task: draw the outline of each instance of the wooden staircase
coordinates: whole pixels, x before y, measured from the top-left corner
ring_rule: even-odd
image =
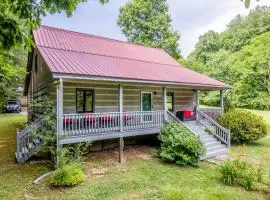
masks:
[[[226,145],[222,144],[221,141],[220,141],[212,135],[211,136],[207,130],[206,132],[206,128],[200,124],[199,124],[195,121],[192,121],[188,122],[183,123],[196,134],[200,139],[204,145],[206,149],[206,154],[201,157],[201,160],[217,156],[223,154],[227,153],[229,149]]]
[[[203,112],[198,109],[196,109],[196,121],[181,122],[177,117],[172,114],[173,113],[168,112],[168,121],[177,121],[183,125],[187,128],[193,133],[198,136],[204,145],[206,149],[206,151],[205,155],[201,156],[201,160],[209,158],[218,156],[219,155],[228,153],[228,151],[230,147],[230,131],[226,129],[219,124],[213,119],[211,118]]]
[[[33,132],[43,125],[43,120],[42,118],[38,118],[27,127],[24,130],[20,131],[17,130],[16,147],[15,157],[17,162],[19,163],[23,163],[25,162],[37,152],[42,143],[42,140],[37,136],[34,135]]]

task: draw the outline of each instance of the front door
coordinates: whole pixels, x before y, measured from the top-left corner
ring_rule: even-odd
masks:
[[[152,111],[152,93],[150,92],[142,92],[141,97],[141,110],[144,111]],[[142,120],[145,121],[143,122],[152,121],[152,113],[150,112],[143,112],[143,115]]]

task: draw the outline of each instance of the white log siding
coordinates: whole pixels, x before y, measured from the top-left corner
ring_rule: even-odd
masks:
[[[33,59],[31,73],[30,71],[31,75],[29,86],[28,95],[28,100],[30,101],[34,100],[38,102],[46,95],[46,96],[50,95],[50,91],[52,86],[51,84],[53,80],[50,73],[48,68],[44,60],[38,51],[33,52]],[[42,111],[36,108],[31,108],[31,104],[27,104],[29,105],[28,111],[28,119],[32,121],[39,117],[41,112]],[[37,68],[35,68],[36,62],[37,60]],[[34,58],[37,56],[37,59]]]
[[[94,91],[94,109],[93,107],[95,113],[108,112],[118,112],[118,84],[114,83],[91,81],[73,81],[69,82],[64,80],[63,88],[63,110],[64,114],[69,114],[76,113],[76,89],[88,89]],[[123,111],[141,111],[141,92],[152,92],[153,102],[153,111],[163,110],[163,87],[158,85],[139,85],[123,84]],[[167,92],[174,92],[174,112],[181,109],[188,108],[193,109],[195,104],[195,93],[193,89],[188,89],[174,88],[170,87],[172,88],[167,88]],[[55,90],[53,87],[51,90],[51,95],[55,97]]]
[[[174,87],[167,87],[167,92],[173,92],[174,96],[173,101],[174,99],[174,108],[173,112],[174,114],[178,111],[184,109],[194,109],[194,107],[196,103],[195,90],[193,89],[178,88]]]

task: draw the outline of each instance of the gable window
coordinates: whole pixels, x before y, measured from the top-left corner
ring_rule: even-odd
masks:
[[[168,111],[173,112],[174,108],[174,93],[172,92],[167,92],[167,96],[166,100],[167,98],[166,106]]]
[[[80,113],[93,112],[93,98],[94,94],[93,90],[76,89],[76,109],[77,113]]]

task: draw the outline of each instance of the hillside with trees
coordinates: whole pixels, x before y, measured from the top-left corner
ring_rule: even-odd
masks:
[[[270,109],[270,7],[258,7],[251,11],[249,15],[244,17],[239,15],[234,18],[228,25],[226,30],[220,34],[213,31],[209,31],[201,36],[200,36],[194,51],[189,55],[185,64],[194,70],[200,72],[217,79],[225,82],[231,85],[232,89],[226,92],[226,104],[230,107],[237,107],[268,110]],[[218,105],[218,94],[214,92],[210,92],[209,94],[203,94],[202,103],[208,105]]]

